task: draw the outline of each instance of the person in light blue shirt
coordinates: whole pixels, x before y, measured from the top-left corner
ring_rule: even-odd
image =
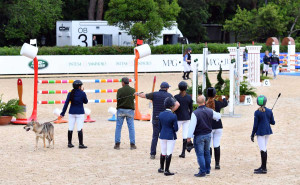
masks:
[[[212,128],[212,124],[213,120],[217,121],[221,118],[221,114],[216,112],[211,109],[206,107],[205,104],[205,97],[202,95],[197,97],[197,103],[199,106],[192,114],[188,134],[187,142],[191,144],[191,139],[194,135],[194,145],[197,158],[197,161],[200,167],[200,169],[199,173],[194,175],[194,176],[199,177],[205,177],[205,176],[210,174],[210,165],[211,161],[210,152],[210,145]]]

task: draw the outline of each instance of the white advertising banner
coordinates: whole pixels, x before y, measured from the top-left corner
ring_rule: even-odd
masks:
[[[37,56],[39,63],[39,74],[65,74],[88,73],[121,73],[134,72],[134,55],[58,55],[48,56],[44,55],[42,56]],[[181,54],[175,54],[171,55],[151,55],[139,60],[138,72],[179,72],[183,71],[183,58]],[[32,60],[26,57],[20,56],[0,56],[0,74],[32,74],[34,73]],[[220,64],[223,70],[229,70],[229,54],[212,54],[208,56],[208,70],[219,70]],[[202,54],[192,54],[192,64],[194,67],[196,60],[199,64],[199,71],[202,71]]]

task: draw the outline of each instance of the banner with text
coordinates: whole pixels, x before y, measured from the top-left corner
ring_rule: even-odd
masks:
[[[43,55],[37,57],[39,61],[39,74],[67,74],[90,73],[121,73],[134,72],[134,55],[59,55],[49,56]],[[179,72],[183,71],[183,58],[181,54],[175,54],[171,55],[151,55],[139,60],[138,72]],[[1,62],[0,74],[34,74],[33,65],[33,61],[23,56],[0,56],[0,64]],[[229,70],[229,54],[210,54],[208,57],[208,70],[212,71],[219,70],[221,64],[222,70]],[[194,67],[197,61],[199,65],[199,71],[202,71],[203,61],[203,54],[192,54],[192,66]]]

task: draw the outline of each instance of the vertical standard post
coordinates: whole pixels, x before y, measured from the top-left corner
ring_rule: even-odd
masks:
[[[230,117],[234,115],[234,98],[235,100],[234,93],[234,84],[235,80],[234,79],[235,63],[232,63],[230,60],[230,88],[229,103],[229,115]]]
[[[193,78],[192,93],[192,98],[194,103],[196,103],[196,101],[198,93],[198,62],[196,62],[193,70]]]
[[[203,60],[202,75],[202,81],[203,79],[202,86],[202,93],[204,96],[204,91],[206,88],[206,78],[207,66],[207,62],[208,48],[206,47],[204,48],[203,49]]]
[[[135,92],[138,92],[138,64],[139,54],[138,50],[135,50],[135,56],[136,54],[135,61],[134,73],[135,85]],[[133,118],[137,119],[141,119],[141,117],[142,117],[140,112],[139,109],[138,104],[139,106],[138,99],[139,101],[138,96],[135,96],[135,117]]]
[[[287,60],[288,70],[290,72],[295,72],[296,66],[294,65],[297,65],[295,54],[295,45],[293,45],[289,43],[288,46],[288,62]]]
[[[36,121],[37,119],[37,96],[38,80],[38,60],[36,56],[33,61],[34,61],[34,98],[33,109],[31,117],[30,116],[29,121],[33,120],[32,119]]]

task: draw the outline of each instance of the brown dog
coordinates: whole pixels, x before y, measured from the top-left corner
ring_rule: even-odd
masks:
[[[46,148],[45,138],[46,139],[47,139],[49,143],[49,144],[47,148],[51,147],[50,146],[52,140],[53,146],[54,149],[54,127],[51,122],[46,122],[42,124],[33,120],[30,122],[25,126],[24,127],[25,130],[28,131],[31,129],[35,132],[36,136],[36,143],[35,150],[37,150],[37,147],[39,138],[42,138],[43,140],[44,148]]]

